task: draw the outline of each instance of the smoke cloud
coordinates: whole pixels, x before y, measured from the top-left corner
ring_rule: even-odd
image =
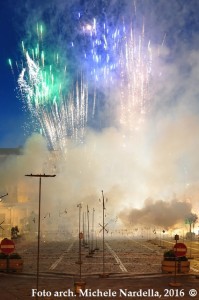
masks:
[[[128,212],[126,210],[121,212],[119,216],[126,226],[146,225],[149,226],[157,226],[166,229],[172,228],[175,225],[179,224],[182,226],[186,219],[187,213],[191,211],[191,204],[187,202],[180,202],[174,199],[168,202],[161,200],[155,201],[151,199],[147,199],[144,204],[144,207],[141,209],[133,209]]]
[[[193,209],[197,210],[197,198],[198,188],[194,178],[197,174],[197,170],[193,171],[198,164],[198,157],[192,153],[195,151],[194,142],[192,148],[189,142],[186,149],[181,147],[184,143],[184,134],[180,137],[182,125],[180,121],[179,128],[172,126],[173,137],[165,132],[172,132],[170,127],[159,131],[159,139],[148,138],[151,131],[148,126],[131,137],[126,138],[123,133],[111,127],[98,134],[94,131],[88,131],[85,143],[78,146],[69,141],[66,158],[57,153],[53,153],[48,150],[44,138],[39,135],[33,135],[27,142],[23,150],[23,156],[9,158],[4,162],[1,174],[1,189],[7,187],[10,197],[12,185],[19,184],[18,196],[7,201],[24,201],[25,206],[31,205],[36,213],[38,208],[38,179],[23,176],[27,174],[56,174],[55,178],[42,179],[42,219],[50,213],[51,226],[55,228],[59,222],[64,220],[69,228],[78,223],[78,213],[77,204],[81,202],[85,213],[88,205],[91,214],[93,207],[95,211],[95,216],[97,224],[101,222],[102,214],[101,190],[103,190],[106,198],[106,214],[107,222],[118,217],[126,225],[131,224],[152,224],[167,227],[171,227],[182,221]],[[186,157],[187,166],[192,170],[191,175],[183,162]],[[170,201],[175,193],[179,200]],[[150,197],[155,200],[144,200]],[[66,209],[67,215],[63,214]]]
[[[123,224],[150,224],[169,228],[183,221],[186,215],[193,211],[198,212],[199,208],[198,203],[198,169],[199,161],[198,150],[199,142],[198,91],[199,69],[198,38],[196,34],[198,27],[198,1],[190,1],[181,5],[179,1],[135,1],[134,11],[131,21],[142,24],[144,15],[146,35],[150,39],[153,53],[153,67],[151,87],[152,94],[149,111],[139,129],[133,132],[126,128],[120,127],[116,121],[115,108],[119,102],[119,96],[116,88],[111,92],[107,92],[108,101],[103,106],[99,106],[99,120],[93,120],[96,128],[86,128],[86,135],[84,144],[75,144],[71,141],[67,140],[66,156],[50,152],[43,137],[35,135],[29,138],[23,150],[23,155],[17,158],[12,157],[3,162],[0,173],[1,189],[9,189],[16,180],[20,181],[23,188],[23,195],[26,201],[37,204],[38,198],[38,180],[26,178],[24,174],[49,172],[57,174],[55,178],[42,180],[42,217],[50,213],[51,223],[57,226],[59,220],[66,222],[67,226],[72,226],[77,219],[78,213],[77,204],[82,202],[85,211],[87,204],[91,210],[95,206],[96,220],[101,221],[102,208],[99,199],[103,190],[107,199],[106,206],[107,219],[113,219],[119,217]],[[58,37],[58,44],[64,48],[63,40],[77,21],[76,14],[80,9],[86,21],[101,12],[111,22],[116,20],[118,15],[127,14],[129,19],[129,1],[115,1],[99,1],[105,5],[103,11],[96,1],[74,1],[70,4],[66,1],[52,1],[32,8],[33,13],[37,9],[34,19],[29,15],[26,26],[38,22],[40,18],[50,19],[52,25],[49,40],[54,36]],[[79,32],[77,27],[66,41],[70,40],[77,41]],[[121,14],[117,8],[118,3],[124,4]],[[192,30],[188,21],[190,16],[195,26]],[[54,34],[60,20],[59,35]],[[24,12],[29,9],[30,2],[26,2]],[[63,14],[66,10],[70,12],[63,19]],[[51,19],[52,11],[56,13]],[[62,214],[66,209],[68,214]],[[178,200],[173,199],[174,194]]]

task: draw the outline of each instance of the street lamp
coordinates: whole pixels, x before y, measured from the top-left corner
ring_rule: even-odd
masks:
[[[87,222],[88,228],[88,255],[86,255],[87,258],[91,258],[93,255],[93,254],[91,250],[90,235],[90,225],[89,212],[90,214],[89,209],[87,204],[87,220],[88,224]]]
[[[94,216],[95,210],[93,207],[92,220],[92,233],[91,248],[91,253],[93,254],[95,252],[93,244],[94,236]]]
[[[81,240],[83,237],[82,233],[81,232],[81,213],[82,205],[80,202],[77,206],[79,209],[79,260],[78,262],[80,267],[79,271],[80,277],[80,282],[81,280],[81,267],[82,263],[81,256]]]
[[[177,275],[177,256],[176,252],[175,253],[175,267],[174,278],[174,282],[170,282],[169,285],[173,287],[180,287],[181,285],[181,283],[176,281]],[[177,251],[177,246],[179,238],[179,236],[177,233],[174,238],[175,240],[175,246],[174,246],[176,250],[173,251],[176,251]]]
[[[37,254],[37,281],[36,286],[38,292],[39,278],[39,270],[40,254],[40,230],[41,208],[41,178],[54,177],[57,175],[36,174],[31,174],[33,173],[24,176],[33,177],[38,177],[39,179],[39,199],[38,216],[38,237]]]
[[[75,281],[74,283],[75,289],[75,293],[78,295],[80,293],[80,289],[83,290],[85,289],[86,282],[84,281],[82,281],[82,271],[81,267],[82,263],[81,256],[81,239],[83,239],[83,234],[85,233],[81,232],[81,213],[82,205],[80,202],[77,206],[79,209],[79,261],[76,263],[79,263],[80,268],[79,269],[79,281]]]
[[[105,272],[105,236],[104,238],[105,231],[105,229],[107,233],[109,231],[106,228],[106,227],[108,224],[109,223],[105,224],[104,220],[105,222],[105,207],[104,198],[103,189],[102,191],[102,198],[103,214],[103,222],[102,226],[101,224],[98,224],[102,227],[100,231],[102,230],[103,234],[103,273],[99,275],[101,276],[99,277],[105,278],[103,277],[107,277],[110,275],[106,273]],[[101,201],[100,198],[99,201]],[[107,202],[107,199],[106,200]]]

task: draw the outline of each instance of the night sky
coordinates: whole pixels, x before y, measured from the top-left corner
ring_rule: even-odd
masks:
[[[15,7],[9,4],[9,1],[2,1],[0,11],[0,33],[2,38],[0,50],[1,55],[0,56],[0,98],[1,104],[0,117],[1,121],[0,132],[0,147],[17,147],[23,144],[24,140],[23,125],[24,119],[24,115],[21,109],[21,105],[16,97],[15,88],[15,84],[14,79],[8,65],[8,57],[15,55],[19,36],[18,37],[17,31],[14,20],[16,20]]]
[[[71,40],[77,42],[79,26],[78,17],[79,12],[81,15],[81,21],[87,21],[95,17],[102,21],[105,19],[109,20],[109,24],[118,25],[123,17],[130,19],[139,27],[144,20],[145,26],[146,38],[150,40],[153,47],[156,48],[164,42],[164,50],[161,58],[158,63],[154,62],[153,71],[155,80],[158,75],[158,81],[153,81],[154,90],[152,111],[159,118],[166,113],[176,119],[183,111],[188,111],[198,118],[198,73],[197,68],[198,64],[199,34],[199,18],[198,14],[199,8],[199,2],[195,0],[188,1],[184,0],[175,0],[171,1],[163,0],[158,1],[154,0],[132,1],[118,1],[114,0],[110,1],[68,1],[57,0],[45,1],[28,1],[2,0],[0,11],[0,32],[1,36],[0,55],[0,98],[1,104],[0,117],[1,121],[0,132],[0,147],[17,147],[24,144],[27,137],[30,133],[27,129],[29,111],[24,111],[21,99],[17,95],[17,72],[13,75],[8,64],[8,58],[12,58],[13,61],[17,61],[20,56],[20,46],[21,40],[25,38],[29,39],[33,24],[41,21],[48,25],[49,40],[60,45],[68,51],[67,46],[65,47],[64,40],[68,45]],[[76,62],[81,52],[81,42],[79,48],[76,54]]]

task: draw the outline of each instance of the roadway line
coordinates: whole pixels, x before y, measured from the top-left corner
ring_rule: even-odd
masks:
[[[152,248],[149,247],[140,242],[138,242],[134,240],[132,240],[133,242],[138,244],[142,246],[140,247],[144,247],[152,251],[158,251],[156,249]],[[130,238],[129,237],[129,239],[130,239]]]
[[[64,251],[62,255],[53,263],[49,269],[50,270],[54,270],[57,266],[62,260],[64,256],[67,252],[69,252],[72,247],[74,243],[74,241],[68,248],[66,251]]]
[[[106,241],[105,243],[106,245],[109,250],[114,257],[116,261],[119,265],[120,269],[124,272],[129,272],[127,270],[120,259],[115,252]]]
[[[157,249],[151,248],[145,245],[141,242],[136,242],[138,241],[133,240],[129,237],[126,238],[130,240],[131,240],[131,241],[140,245],[142,246],[140,247],[145,247],[145,248],[150,250],[154,252],[155,251],[159,253],[157,254],[162,254],[162,252],[161,251],[157,251]]]

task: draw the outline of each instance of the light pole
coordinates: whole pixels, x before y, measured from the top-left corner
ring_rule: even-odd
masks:
[[[91,253],[93,254],[95,251],[93,246],[94,234],[94,216],[95,210],[93,207],[92,220],[92,233],[91,248]]]
[[[87,204],[87,220],[88,224],[87,222],[88,228],[88,254],[86,256],[87,258],[91,258],[93,255],[92,251],[91,250],[90,235],[90,219],[89,215],[90,211],[89,213],[89,208]]]
[[[87,228],[88,232],[88,255],[90,255],[90,231],[89,233],[90,230],[89,225],[90,227],[89,220],[89,209],[87,204],[87,222],[88,230]]]
[[[38,235],[37,252],[37,281],[36,286],[38,292],[39,280],[39,271],[40,255],[40,227],[41,211],[41,178],[54,177],[57,175],[36,174],[28,174],[24,176],[33,177],[38,177],[39,179],[39,199],[38,216]]]
[[[83,236],[83,246],[85,247],[86,246],[85,233],[85,215],[83,211],[83,218],[82,222],[83,222],[82,226]]]
[[[81,227],[80,223],[81,225],[81,213],[82,205],[80,202],[77,206],[79,209],[79,262],[78,260],[80,268],[79,267],[80,274],[79,272],[80,276],[80,283],[81,281],[82,274],[81,270],[82,272],[81,267],[82,263],[81,256],[81,240],[82,238]]]
[[[105,230],[104,225],[104,219],[105,215],[104,210],[105,210],[104,197],[103,191],[102,189],[102,193],[103,205],[103,275],[105,271],[105,247],[104,232],[104,228]]]
[[[177,233],[174,238],[175,240],[174,252],[175,251],[176,251],[175,254],[175,268],[174,277],[174,281],[169,283],[170,286],[175,287],[180,287],[181,285],[182,284],[176,281],[177,275],[177,259],[178,257],[177,252],[177,248],[179,237],[179,236]]]
[[[80,267],[79,270],[80,272],[79,277],[79,281],[75,281],[74,284],[75,288],[75,292],[78,296],[80,292],[80,289],[83,290],[85,289],[86,282],[82,280],[82,272],[81,267],[82,263],[81,256],[81,239],[83,239],[83,235],[84,233],[80,231],[81,229],[81,213],[82,205],[80,202],[77,206],[79,209],[79,261],[76,263],[79,263]]]
[[[100,223],[99,225],[103,228],[101,229],[103,233],[103,274],[100,275],[100,277],[108,277],[108,274],[105,274],[105,242],[104,233],[105,229],[107,233],[108,232],[106,228],[104,228],[108,225],[106,223],[106,225],[104,224],[105,216],[105,207],[104,198],[103,189],[102,192],[102,198],[103,214],[103,222],[102,226]]]

